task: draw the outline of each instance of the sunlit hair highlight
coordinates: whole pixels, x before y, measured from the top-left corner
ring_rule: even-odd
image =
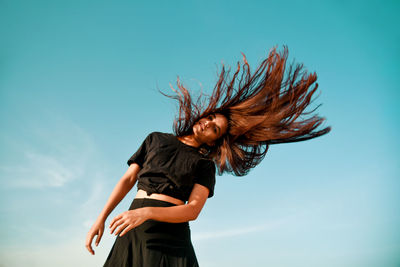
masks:
[[[229,172],[239,176],[245,175],[265,157],[270,144],[288,143],[308,140],[328,133],[331,128],[327,127],[317,130],[325,119],[316,115],[311,115],[319,106],[310,111],[305,111],[318,87],[316,73],[309,74],[305,71],[302,64],[292,64],[287,68],[288,49],[285,45],[283,52],[279,53],[273,48],[266,59],[264,59],[254,72],[250,72],[250,66],[243,53],[243,63],[238,62],[236,71],[230,76],[230,69],[226,71],[224,65],[219,73],[219,77],[210,97],[201,93],[194,102],[190,93],[178,78],[177,83],[178,90],[171,86],[176,95],[163,94],[178,101],[179,105],[179,111],[173,127],[176,136],[185,136],[191,134],[193,125],[201,118],[216,113],[224,115],[228,120],[228,132],[219,139],[213,147],[205,146],[201,148],[209,158],[213,159],[220,173]]]

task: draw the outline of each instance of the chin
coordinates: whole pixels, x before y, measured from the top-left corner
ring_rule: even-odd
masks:
[[[195,124],[192,128],[192,132],[194,135],[198,135],[199,133],[200,131],[201,133],[201,129],[198,124]]]
[[[193,128],[193,129],[196,128],[198,132],[201,132],[202,131],[201,127],[199,123],[196,123]]]

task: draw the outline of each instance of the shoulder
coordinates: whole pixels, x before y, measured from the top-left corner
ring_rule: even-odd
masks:
[[[174,143],[174,135],[170,133],[167,133],[155,131],[150,133],[149,133],[146,138],[145,141],[148,145],[157,146],[159,146],[163,144],[170,144]]]
[[[152,131],[149,135],[148,133],[148,136],[152,137],[167,138],[172,136],[172,134],[171,133],[167,133],[155,131],[153,133]]]
[[[146,137],[146,139],[154,139],[167,138],[172,134],[166,133],[161,132],[156,131],[149,133]]]

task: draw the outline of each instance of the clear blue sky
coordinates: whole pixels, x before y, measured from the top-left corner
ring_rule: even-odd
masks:
[[[171,132],[176,107],[174,102],[157,93],[158,88],[168,92],[178,76],[194,91],[209,90],[213,87],[220,64],[232,65],[242,59],[240,52],[246,53],[253,70],[274,45],[288,45],[291,60],[302,62],[309,71],[317,73],[321,93],[315,103],[324,103],[318,110],[332,128],[332,133],[317,139],[298,143],[272,146],[263,162],[245,177],[240,178],[227,175],[218,178],[214,197],[209,200],[197,221],[191,223],[193,242],[202,267],[230,266],[319,267],[394,267],[400,264],[400,233],[399,116],[400,24],[397,16],[400,11],[399,1],[179,1],[33,1],[1,0],[0,5],[0,204],[0,266],[102,266],[115,238],[106,232],[94,257],[87,252],[84,245],[87,232],[101,210],[114,186],[127,168],[126,161],[137,148],[147,134],[153,131]],[[134,196],[134,188],[108,219],[127,209]]]

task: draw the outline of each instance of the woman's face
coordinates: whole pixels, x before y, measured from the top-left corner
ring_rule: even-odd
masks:
[[[193,129],[193,133],[197,141],[201,144],[206,144],[210,146],[214,145],[215,141],[226,133],[228,126],[228,121],[226,117],[218,113],[216,113],[200,119],[199,121],[194,124]]]

